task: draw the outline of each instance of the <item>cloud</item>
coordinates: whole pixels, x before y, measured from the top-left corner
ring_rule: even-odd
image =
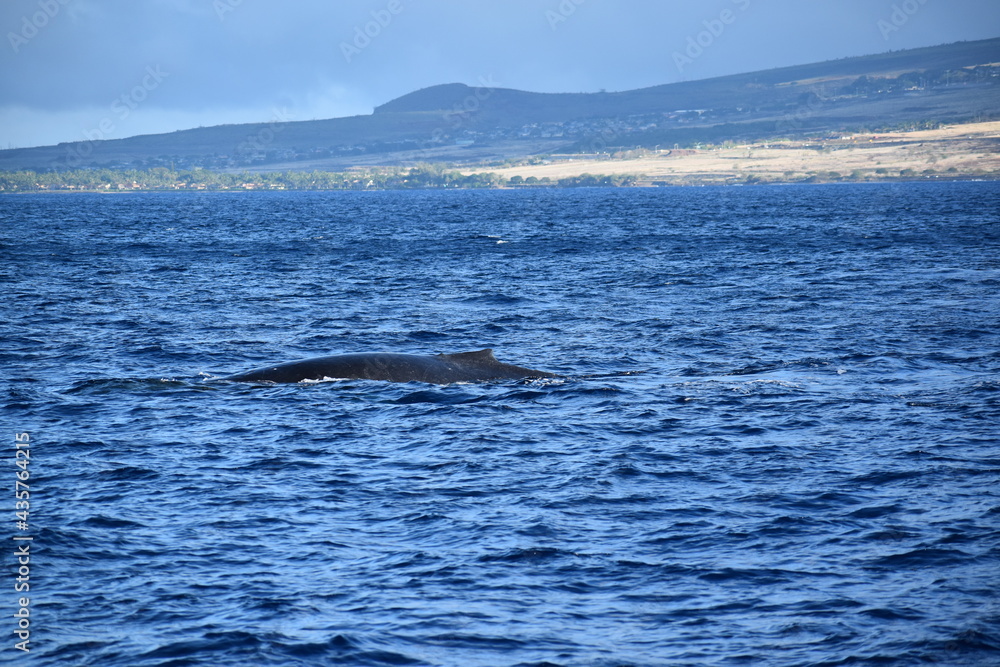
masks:
[[[295,118],[330,117],[366,113],[379,104],[422,87],[449,82],[473,83],[485,76],[506,87],[548,92],[618,90],[903,48],[994,36],[1000,23],[1000,6],[993,0],[928,0],[910,24],[887,44],[875,24],[892,10],[892,1],[844,0],[833,5],[789,0],[705,0],[693,3],[670,0],[474,0],[435,2],[411,0],[370,0],[346,2],[314,0],[4,0],[0,10],[0,132],[0,145],[29,145],[45,136],[67,140],[101,120],[115,100],[140,86],[149,66],[170,74],[117,129],[132,134],[190,126],[269,119],[275,107],[286,107]],[[697,61],[679,73],[671,56],[724,10],[737,8],[741,14]],[[344,44],[365,43],[351,58],[345,57]],[[28,131],[30,113],[46,124]]]

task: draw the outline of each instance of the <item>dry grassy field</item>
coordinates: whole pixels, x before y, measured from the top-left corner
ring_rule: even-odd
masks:
[[[1000,178],[1000,121],[948,126],[934,130],[846,136],[819,140],[763,142],[697,150],[639,151],[618,156],[554,155],[540,163],[491,170],[509,179],[514,176],[559,179],[589,174],[637,176],[641,185],[664,184],[676,185],[744,182],[757,180],[767,182],[791,182],[809,180],[877,180],[913,177],[957,178],[961,177]]]

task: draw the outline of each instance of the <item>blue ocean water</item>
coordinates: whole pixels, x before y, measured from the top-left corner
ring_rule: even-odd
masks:
[[[929,183],[684,189],[63,195],[0,197],[1,341],[5,488],[15,485],[14,432],[31,434],[31,527],[19,532],[10,491],[0,598],[0,660],[35,665],[445,665],[996,665],[1000,654],[1000,183]],[[440,386],[356,381],[267,386],[224,382],[218,377],[274,362],[346,352],[461,352],[489,347],[503,361],[558,373],[565,378]],[[30,655],[16,649],[15,536],[31,536]]]

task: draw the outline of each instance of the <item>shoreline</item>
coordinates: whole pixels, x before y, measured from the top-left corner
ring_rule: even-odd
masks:
[[[173,193],[180,195],[193,194],[224,194],[254,192],[258,193],[283,192],[370,192],[470,191],[474,190],[507,191],[598,189],[666,189],[714,187],[723,188],[734,188],[768,186],[794,187],[799,186],[876,185],[884,185],[908,183],[969,183],[1000,182],[1000,176],[994,177],[964,177],[868,180],[810,181],[772,181],[713,183],[693,183],[658,185],[640,183],[626,186],[562,186],[558,185],[506,186],[491,188],[448,188],[438,187],[404,188],[331,189],[258,189],[254,190],[232,189],[202,190],[150,189],[116,190],[87,189],[83,190],[37,190],[10,192],[0,191],[0,196],[27,196],[51,194],[58,195],[102,195],[111,196],[132,194]]]
[[[289,171],[230,174],[206,170],[176,171],[157,168],[140,171],[84,170],[54,173],[0,172],[0,194],[63,193],[299,191],[366,191],[456,189],[514,189],[600,187],[691,187],[733,185],[821,183],[873,183],[1000,180],[1000,120],[947,126],[931,130],[819,137],[799,140],[777,139],[690,148],[636,149],[609,154],[555,154],[476,166],[422,164],[410,168],[378,166],[341,172],[299,172]]]
[[[908,183],[947,183],[1000,182],[1000,174],[984,175],[954,175],[910,178],[894,177],[854,180],[847,178],[836,180],[756,180],[749,182],[738,181],[667,183],[638,182],[630,185],[562,185],[555,183],[524,185],[505,185],[494,187],[475,188],[471,187],[438,187],[434,186],[397,188],[244,188],[193,189],[165,188],[103,189],[44,189],[9,191],[0,190],[0,196],[27,196],[43,194],[71,195],[94,194],[111,196],[133,194],[163,193],[190,194],[207,194],[291,192],[345,192],[464,191],[476,190],[509,191],[595,189],[664,189],[718,187],[790,186],[815,185],[827,186],[844,185],[882,185]],[[593,175],[598,178],[607,175]]]

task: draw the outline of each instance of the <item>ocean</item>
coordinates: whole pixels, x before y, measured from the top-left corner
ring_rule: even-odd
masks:
[[[999,665],[1000,639],[1000,183],[938,182],[695,188],[458,191],[45,194],[0,197],[2,396],[6,538],[0,600],[0,663],[53,666],[309,665],[530,666],[767,665]],[[349,380],[277,385],[226,382],[221,377],[267,364],[348,352],[453,353],[488,348],[501,360],[563,377],[445,385]]]

